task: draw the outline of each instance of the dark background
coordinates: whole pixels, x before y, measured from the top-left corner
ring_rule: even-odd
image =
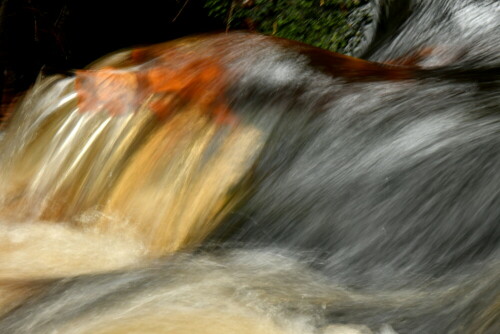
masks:
[[[0,0],[0,73],[1,105],[5,106],[17,95],[28,88],[40,73],[46,74],[57,73],[83,67],[92,61],[112,51],[136,45],[156,43],[188,35],[202,32],[219,31],[224,29],[224,22],[209,17],[207,10],[199,0],[142,0],[133,2],[97,0]]]

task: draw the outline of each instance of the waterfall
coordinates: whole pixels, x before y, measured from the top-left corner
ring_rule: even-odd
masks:
[[[0,332],[5,333],[375,333],[497,333],[500,329],[499,299],[500,185],[500,39],[500,8],[495,1],[418,1],[409,2],[402,22],[388,34],[378,29],[368,31],[372,44],[363,46],[367,60],[337,54],[285,39],[242,32],[196,36],[147,47],[134,48],[106,56],[83,70],[39,79],[19,103],[0,133]],[[392,1],[374,1],[376,19],[389,19],[397,5]],[[379,29],[391,24],[374,20]]]

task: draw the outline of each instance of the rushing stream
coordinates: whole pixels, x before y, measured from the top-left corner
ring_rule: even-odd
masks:
[[[327,334],[500,333],[500,4],[496,1],[415,0],[405,3],[378,0],[372,2],[373,22],[365,28],[366,41],[356,51],[367,60],[340,55],[278,38],[242,32],[190,37],[157,45],[121,51],[69,75],[41,78],[23,99],[0,133],[0,333],[323,333]]]

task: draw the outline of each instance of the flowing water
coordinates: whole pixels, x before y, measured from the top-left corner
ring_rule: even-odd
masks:
[[[356,49],[367,61],[336,54],[286,40],[241,32],[191,37],[168,43],[118,52],[68,76],[42,77],[25,97],[0,133],[0,333],[382,333],[500,333],[500,35],[500,5],[495,1],[418,1],[402,4],[396,1],[372,1],[373,20],[365,29],[366,40]]]

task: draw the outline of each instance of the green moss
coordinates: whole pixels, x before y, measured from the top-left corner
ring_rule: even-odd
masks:
[[[207,0],[205,5],[211,16],[225,21],[229,30],[240,29],[253,29],[262,33],[300,41],[337,52],[345,52],[346,46],[361,37],[359,31],[361,25],[370,19],[366,11],[361,11],[369,0],[239,0]]]

